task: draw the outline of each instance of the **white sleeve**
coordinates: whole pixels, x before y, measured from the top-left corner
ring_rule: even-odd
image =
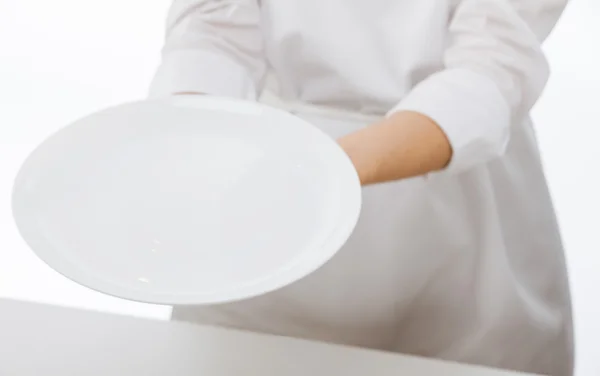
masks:
[[[256,99],[266,72],[266,66],[263,48],[263,38],[260,26],[260,8],[257,0],[174,0],[169,11],[165,44],[163,50],[161,63],[151,84],[150,97],[162,97],[183,92],[192,92],[248,99]]]
[[[447,171],[460,172],[503,155],[509,140],[511,127],[517,120],[526,116],[541,94],[549,77],[549,67],[540,46],[558,20],[568,0],[458,0],[450,21],[448,46],[444,58],[444,69],[419,83],[390,113],[403,110],[415,111],[433,119],[445,132],[453,149],[453,156]]]

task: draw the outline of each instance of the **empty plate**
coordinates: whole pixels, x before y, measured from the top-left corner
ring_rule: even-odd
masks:
[[[256,103],[203,96],[184,96],[162,101],[147,101],[123,105],[96,113],[61,130],[49,138],[28,157],[16,179],[13,194],[13,214],[21,235],[36,254],[52,268],[75,282],[101,292],[130,300],[161,304],[213,304],[253,297],[285,286],[311,273],[330,259],[349,237],[358,219],[361,199],[360,183],[352,163],[335,141],[312,125],[288,113]]]

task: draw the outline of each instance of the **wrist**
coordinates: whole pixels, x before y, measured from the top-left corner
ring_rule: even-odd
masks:
[[[372,184],[375,182],[376,171],[376,167],[373,162],[373,159],[369,158],[360,142],[360,137],[355,133],[350,134],[339,139],[338,142],[353,164],[362,186]]]

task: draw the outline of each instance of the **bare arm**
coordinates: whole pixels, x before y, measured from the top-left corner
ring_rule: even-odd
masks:
[[[404,111],[397,113],[378,123],[342,138],[339,143],[351,158],[358,172],[362,184],[365,185],[396,180],[412,177],[443,169],[449,163],[452,153],[451,146],[446,136],[440,127],[427,117],[415,112]]]

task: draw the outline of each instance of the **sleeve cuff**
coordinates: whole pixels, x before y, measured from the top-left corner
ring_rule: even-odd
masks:
[[[510,134],[511,112],[509,105],[499,89],[492,80],[478,73],[464,69],[448,69],[440,72],[430,77],[418,85],[395,107],[387,115],[400,111],[410,111],[420,113],[432,119],[442,128],[449,140],[453,151],[452,160],[444,172],[459,173],[503,155],[507,146]]]
[[[152,82],[149,93],[149,98],[158,98],[170,96],[176,93],[187,92],[195,92],[212,95],[231,97],[250,100],[256,100],[256,87],[250,75],[244,67],[226,56],[209,51],[189,50],[177,50],[164,54],[163,60]]]

